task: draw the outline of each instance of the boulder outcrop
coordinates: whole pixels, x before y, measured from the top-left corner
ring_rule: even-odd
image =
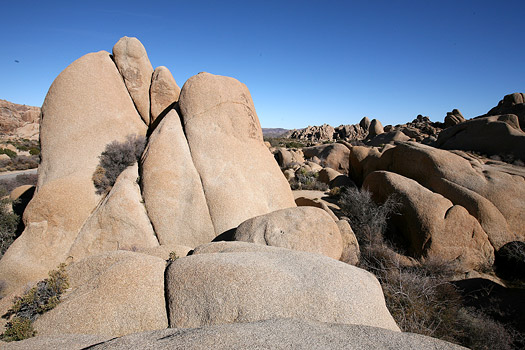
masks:
[[[321,254],[336,259],[340,259],[342,252],[342,241],[341,234],[338,227],[333,219],[324,210],[309,206],[311,207],[300,207],[283,209],[264,215],[252,218],[244,222],[237,227],[233,236],[234,240],[285,248]]]
[[[349,169],[349,156],[350,152],[347,146],[338,143],[328,144],[317,146],[310,147],[306,147],[302,149],[305,159],[310,159],[316,157],[319,159],[322,166],[331,168],[344,174],[347,174]]]
[[[150,94],[151,108],[150,106],[151,114],[151,120],[150,122],[152,125],[159,115],[175,102],[179,101],[180,89],[168,68],[161,65],[154,70],[151,80]]]
[[[116,65],[125,82],[127,88],[139,113],[146,124],[150,125],[150,87],[154,70],[150,62],[145,49],[141,42],[136,37],[123,37],[117,42],[113,48],[113,57]]]
[[[183,127],[187,138],[193,161],[201,179],[212,221],[217,235],[235,227],[247,219],[277,210],[295,206],[289,185],[268,149],[264,144],[260,124],[249,92],[246,86],[235,79],[206,73],[201,73],[190,78],[184,85],[181,92],[179,102],[183,123]]]
[[[517,115],[511,114],[506,115],[492,116],[472,119],[457,125],[447,128],[440,133],[437,141],[436,146],[442,149],[476,151],[488,155],[505,155],[510,154],[519,159],[525,162],[525,132],[521,130]]]
[[[143,192],[144,203],[160,243],[167,246],[182,245],[193,248],[197,246],[211,241],[216,235],[211,219],[199,174],[194,166],[191,153],[177,112],[173,108],[163,119],[151,135],[141,161],[141,180]]]
[[[525,132],[525,93],[511,93],[513,94],[506,95],[503,99],[499,101],[498,105],[490,110],[486,115],[488,116],[497,115],[513,114],[518,117],[519,123],[521,130]]]
[[[170,327],[198,327],[230,323],[254,322],[276,318],[297,318],[305,320],[351,324],[361,324],[398,331],[399,329],[386,308],[381,288],[376,278],[366,271],[321,255],[273,247],[265,247],[265,252],[238,252],[198,254],[175,260],[168,268],[166,274],[166,282]]]
[[[390,195],[395,194],[403,202],[398,214],[393,216],[393,221],[397,229],[409,243],[409,251],[415,258],[434,258],[457,262],[459,266],[467,271],[486,266],[491,266],[494,262],[494,249],[490,244],[487,236],[476,219],[470,215],[466,209],[459,205],[453,205],[451,201],[425,188],[415,181],[394,173],[383,171],[376,171],[368,175],[363,183],[363,187],[371,191],[378,202],[384,202]]]
[[[42,149],[37,191],[24,215],[26,229],[9,249],[0,262],[0,275],[11,284],[21,285],[45,277],[49,271],[65,260],[69,250],[84,222],[98,204],[100,197],[95,192],[92,176],[99,161],[99,157],[107,145],[113,141],[124,141],[129,134],[145,135],[146,127],[136,110],[124,83],[108,52],[102,51],[85,55],[68,66],[55,80],[51,86],[42,107],[42,117],[40,139]]]

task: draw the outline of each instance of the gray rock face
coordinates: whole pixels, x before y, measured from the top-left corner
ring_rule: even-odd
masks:
[[[248,242],[297,250],[321,254],[336,259],[341,258],[342,248],[342,239],[337,225],[333,219],[324,210],[313,207],[298,207],[284,209],[250,219],[242,223],[235,231],[233,240]]]
[[[198,327],[217,324],[250,322],[275,318],[296,318],[326,322],[369,325],[399,331],[398,327],[386,308],[381,288],[376,278],[366,271],[321,255],[273,247],[264,247],[268,251],[200,254],[178,259],[169,266],[166,273],[166,282],[170,327]]]
[[[451,112],[447,112],[447,114],[444,120],[444,123],[446,127],[448,127],[456,125],[465,121],[465,119],[462,114],[458,109],[455,109]]]
[[[218,76],[206,73],[201,73],[190,78],[184,85],[181,92],[179,103],[186,135],[195,167],[200,175],[208,206],[215,229],[218,234],[236,227],[242,222],[250,218],[277,210],[295,206],[292,193],[288,184],[268,148],[264,145],[261,127],[249,92],[246,86],[233,78]]]
[[[123,37],[117,42],[113,48],[113,56],[119,71],[123,78],[127,88],[134,102],[136,107],[145,123],[148,125],[150,124],[150,88],[153,71],[153,68],[149,60],[145,49],[141,42],[136,38],[132,37]]]
[[[180,329],[168,329],[134,334],[114,339],[99,342],[92,340],[93,346],[89,349],[98,350],[127,349],[132,350],[163,350],[182,349],[186,350],[217,349],[273,349],[277,350],[294,349],[316,350],[323,349],[362,350],[419,350],[423,349],[444,350],[459,350],[467,348],[429,337],[410,333],[403,333],[369,326],[326,323],[293,319],[273,319],[263,321],[246,323],[218,325],[200,328]],[[64,348],[56,345],[70,344],[61,339],[45,338],[37,338],[23,341],[18,344],[11,343],[6,345],[6,350],[35,349],[42,350]],[[69,349],[76,349],[71,347],[65,347]],[[75,335],[70,338],[75,339]]]
[[[143,190],[144,203],[160,243],[167,246],[182,245],[192,248],[211,241],[215,236],[214,230],[199,175],[194,165],[178,114],[175,110],[171,110],[164,118],[153,132],[142,158],[142,169],[141,178]]]

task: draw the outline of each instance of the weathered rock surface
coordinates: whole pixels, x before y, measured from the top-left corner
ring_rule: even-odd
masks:
[[[458,263],[460,267],[466,271],[494,264],[494,250],[490,244],[487,236],[475,218],[470,215],[466,209],[458,205],[454,205],[448,199],[425,188],[415,181],[394,173],[383,171],[376,171],[368,175],[362,186],[370,190],[378,202],[384,202],[389,195],[394,194],[401,200],[403,206],[399,209],[400,215],[393,216],[393,221],[397,229],[409,243],[409,251],[415,258],[437,258]]]
[[[337,223],[338,219],[329,206],[327,202],[319,198],[311,198],[299,196],[295,198],[295,202],[298,207],[313,207],[321,209],[328,213],[331,218]]]
[[[34,324],[39,335],[88,334],[95,334],[105,336],[120,336],[136,332],[166,328],[168,324],[164,294],[164,274],[166,262],[159,258],[143,254],[123,251],[114,251],[92,256],[68,267],[67,272],[72,290],[63,296],[58,306],[39,317]]]
[[[209,242],[216,236],[211,219],[199,174],[195,168],[179,117],[177,113],[173,108],[163,119],[151,135],[147,146],[142,158],[141,179],[143,191],[144,203],[154,228],[160,244],[169,246],[182,245],[193,248],[201,244]]]
[[[297,318],[314,321],[369,325],[398,331],[399,329],[386,308],[381,288],[376,278],[366,271],[321,255],[273,247],[265,247],[266,252],[239,252],[199,254],[178,259],[169,266],[166,273],[166,282],[170,327],[198,327],[218,324],[251,322],[276,318]]]
[[[125,82],[127,89],[133,100],[137,109],[145,123],[148,125],[150,124],[150,88],[153,72],[153,68],[150,62],[145,49],[141,42],[137,38],[125,36],[118,41],[113,48],[113,56],[117,67]]]
[[[138,176],[138,166],[136,163],[122,172],[109,193],[85,222],[80,231],[68,255],[73,257],[75,261],[106,251],[119,250],[143,251],[158,246],[158,241],[145,209],[137,182]]]
[[[234,240],[285,248],[321,254],[336,259],[340,259],[342,252],[342,239],[338,227],[332,217],[322,209],[311,207],[294,207],[280,210],[250,219],[239,225],[235,231],[234,236]]]
[[[78,336],[71,336],[71,342],[75,344],[81,342],[86,346],[94,344],[89,349],[98,350],[125,349],[154,350],[182,349],[186,350],[215,349],[273,349],[277,350],[294,349],[316,350],[321,349],[364,350],[418,350],[422,349],[445,350],[458,350],[466,348],[437,339],[417,334],[397,332],[381,328],[367,326],[330,323],[293,319],[282,319],[277,319],[235,324],[225,324],[199,328],[181,329],[169,329],[139,333],[105,341],[97,339],[93,339],[91,344],[85,338]],[[77,349],[69,346],[68,337],[64,336],[60,338],[50,338],[38,337],[15,344],[11,343],[6,345],[7,350],[29,349],[48,350],[60,348]]]
[[[9,283],[22,285],[28,282],[46,277],[48,272],[66,259],[69,250],[81,226],[97,205],[100,198],[95,192],[92,176],[99,161],[99,157],[107,145],[113,141],[124,141],[129,134],[145,135],[146,127],[140,118],[118,71],[108,52],[102,51],[83,56],[65,69],[55,80],[51,86],[42,107],[42,118],[40,140],[42,149],[37,191],[24,215],[26,229],[0,261],[0,273]]]
[[[515,157],[525,161],[525,132],[521,130],[517,116],[511,114],[506,115],[492,116],[473,119],[443,130],[439,135],[436,146],[443,149],[452,149],[474,151],[480,152],[488,155],[511,154]]]
[[[150,95],[151,107],[151,119],[150,123],[153,124],[157,117],[171,105],[179,100],[180,89],[168,68],[164,66],[161,66],[156,68],[151,79]]]
[[[0,342],[2,349],[9,350],[54,350],[58,349],[79,350],[85,349],[85,348],[111,339],[113,337],[106,337],[95,335],[75,335],[67,334],[69,335],[49,336],[38,336],[20,341],[5,343],[1,341]]]
[[[350,150],[345,146],[341,144],[336,143],[330,144],[310,147],[306,147],[302,149],[304,155],[307,159],[315,157],[320,158],[322,166],[331,168],[344,174],[348,173],[349,165],[349,158]]]
[[[477,219],[483,229],[488,235],[490,242],[496,250],[508,242],[525,239],[525,177],[505,171],[499,171],[497,167],[486,165],[474,159],[466,159],[459,155],[451,152],[407,141],[385,151],[381,154],[372,152],[367,154],[365,150],[360,150],[360,157],[355,146],[352,150],[352,154],[365,176],[369,173],[376,170],[388,170],[412,179],[432,191],[442,195],[454,204],[463,206],[473,216]],[[358,161],[362,156],[362,162]]]
[[[209,209],[216,233],[221,233],[236,227],[242,222],[250,218],[277,210],[295,206],[290,188],[272,155],[264,144],[260,124],[249,92],[246,86],[233,78],[218,76],[206,73],[201,73],[190,78],[183,86],[179,101],[184,127],[194,164],[200,176]]]

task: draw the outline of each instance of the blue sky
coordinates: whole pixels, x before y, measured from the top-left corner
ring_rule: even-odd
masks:
[[[3,0],[0,6],[3,15],[0,24],[0,98],[17,103],[40,106],[53,79],[69,64],[86,53],[111,49],[121,36],[135,36],[144,44],[153,66],[168,66],[180,87],[191,76],[202,71],[234,77],[248,85],[263,127],[297,128],[326,123],[334,125],[358,123],[363,116],[379,119],[384,125],[409,122],[419,114],[428,115],[434,121],[443,121],[446,112],[458,107],[467,118],[485,113],[506,94],[525,91],[524,1],[393,1],[198,1],[45,1]]]

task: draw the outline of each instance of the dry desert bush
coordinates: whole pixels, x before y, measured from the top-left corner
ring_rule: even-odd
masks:
[[[349,221],[359,243],[361,252],[359,266],[373,273],[381,283],[384,293],[387,306],[402,331],[411,332],[434,337],[466,346],[474,350],[497,349],[518,349],[521,336],[508,325],[494,320],[481,311],[465,307],[461,294],[450,281],[457,271],[454,263],[436,259],[426,259],[419,262],[399,254],[395,245],[386,239],[388,227],[388,219],[397,212],[401,204],[396,198],[391,196],[383,204],[376,204],[368,191],[355,188],[344,188],[341,192],[339,202],[341,213]]]

